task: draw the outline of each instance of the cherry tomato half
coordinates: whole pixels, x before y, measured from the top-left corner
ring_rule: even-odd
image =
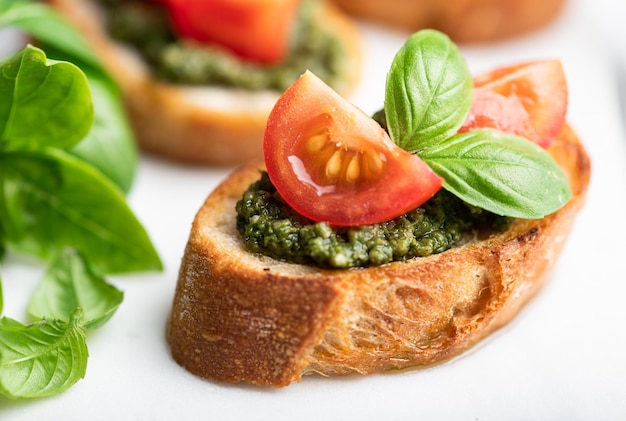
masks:
[[[545,60],[500,68],[474,78],[474,98],[469,115],[460,132],[483,128],[491,128],[525,137],[545,148],[548,147],[564,123],[568,99],[566,80],[560,60]]]
[[[266,63],[277,62],[284,58],[288,50],[289,36],[300,0],[161,0],[168,8],[173,25],[179,36],[188,38],[204,43],[219,44],[245,59]]]
[[[426,202],[441,188],[443,181],[417,155],[411,154],[396,146],[377,122],[343,98],[313,74],[307,71],[279,98],[268,119],[263,144],[266,167],[271,180],[285,201],[302,215],[315,221],[324,221],[337,226],[365,225],[382,222],[399,216]]]

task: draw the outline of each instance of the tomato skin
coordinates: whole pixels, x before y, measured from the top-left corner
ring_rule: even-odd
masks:
[[[263,144],[266,167],[271,180],[285,201],[300,214],[314,221],[325,222],[338,226],[368,225],[392,219],[414,209],[428,200],[442,187],[443,181],[418,156],[407,152],[395,145],[379,124],[340,96],[312,73],[306,71],[278,100],[268,119]]]
[[[179,36],[203,43],[218,44],[245,59],[267,64],[276,63],[283,59],[287,53],[290,33],[300,0],[160,0],[168,8],[174,29]]]
[[[463,132],[483,128],[490,128],[522,136],[547,149],[564,123],[568,100],[568,94],[566,80],[560,60],[545,60],[503,67],[474,78],[474,97],[469,116],[459,132]]]

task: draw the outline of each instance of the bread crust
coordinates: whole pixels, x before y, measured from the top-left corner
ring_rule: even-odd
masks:
[[[280,93],[267,91],[258,93],[226,88],[202,88],[168,84],[154,79],[145,63],[131,50],[110,39],[103,24],[104,20],[99,10],[91,0],[46,0],[54,8],[83,34],[101,61],[120,86],[139,146],[145,151],[170,159],[190,164],[233,165],[249,162],[262,156],[262,138],[267,117]],[[334,88],[343,95],[349,95],[356,87],[360,79],[362,60],[361,35],[356,25],[331,3],[324,3],[319,20],[346,45],[346,72],[342,82]]]
[[[573,197],[564,207],[543,219],[515,221],[507,231],[432,256],[363,269],[327,270],[284,262],[247,252],[235,226],[235,205],[249,185],[258,178],[258,166],[252,165],[236,171],[211,193],[195,217],[182,261],[167,331],[167,338],[174,359],[192,373],[205,378],[228,382],[245,382],[260,385],[285,386],[312,372],[327,375],[374,372],[439,363],[459,354],[512,319],[542,285],[556,261],[579,210],[583,204],[590,177],[590,161],[576,134],[566,125],[549,150],[569,178]]]
[[[382,2],[378,0],[333,0],[343,9],[359,17],[392,25],[412,31],[427,28],[437,29],[448,34],[456,42],[463,43],[492,41],[519,35],[536,29],[554,20],[564,6],[566,0],[390,0]]]

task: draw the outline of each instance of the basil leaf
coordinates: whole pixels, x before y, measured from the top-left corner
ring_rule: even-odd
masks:
[[[54,62],[47,59],[43,51],[32,46],[28,46],[23,50],[16,54],[0,65],[0,106],[0,145],[4,144],[13,147],[27,146],[68,148],[79,142],[89,132],[93,119],[93,108],[87,80],[84,74],[75,65],[65,62]]]
[[[94,67],[101,67],[100,62],[80,33],[64,21],[55,11],[45,4],[30,0],[0,0],[0,28],[6,26],[16,26],[29,33],[37,39],[45,42]]]
[[[4,301],[3,296],[2,279],[1,275],[0,277],[0,314],[2,314],[3,310]]]
[[[95,112],[95,120],[88,135],[70,151],[96,167],[122,188],[124,192],[128,193],[134,179],[138,158],[138,153],[134,135],[128,122],[119,89],[102,66],[82,36],[75,29],[60,18],[56,12],[47,5],[30,1],[0,0],[0,25],[17,26],[31,34],[50,58],[71,62],[81,68],[86,75],[91,88]]]
[[[83,68],[90,84],[95,112],[94,123],[86,137],[73,148],[69,152],[94,166],[115,183],[126,193],[130,191],[135,175],[139,156],[133,132],[126,117],[121,97],[116,86],[111,80],[99,73],[89,68]]]
[[[79,324],[82,311],[78,309],[72,313],[69,323],[57,320],[45,320],[30,326],[25,326],[15,320],[4,317],[0,321],[0,393],[10,398],[33,398],[49,396],[63,392],[85,376],[88,357],[85,334]]]
[[[0,261],[1,263],[3,259],[6,251],[5,248],[5,237],[2,220],[3,220],[2,215],[3,209],[2,211],[2,206],[0,203]],[[2,196],[2,190],[0,187],[0,199]]]
[[[162,269],[162,264],[144,228],[128,206],[121,190],[91,166],[61,150],[47,150],[35,151],[17,150],[0,153],[0,184],[4,176],[4,186],[6,214],[11,230],[7,229],[7,240],[11,246],[20,251],[46,259],[52,258],[60,250],[66,247],[78,248],[96,271],[103,274]]]
[[[445,179],[444,187],[466,202],[500,215],[522,218],[540,218],[561,208],[572,197],[567,178],[549,154],[539,146],[523,138],[490,130],[476,130],[455,136],[448,140],[422,151],[419,156],[439,175]]]
[[[412,35],[396,55],[392,63],[390,71],[387,75],[385,99],[384,105],[389,134],[394,143],[406,150],[413,153],[453,136],[463,124],[470,110],[473,84],[469,69],[459,50],[446,35],[434,30],[423,30]]]
[[[139,156],[133,132],[126,115],[122,97],[118,87],[108,74],[98,68],[95,68],[64,52],[47,44],[41,45],[48,57],[58,60],[68,61],[78,65],[85,74],[89,82],[95,112],[94,121],[90,131],[70,152],[96,167],[117,184],[126,193],[130,190],[135,174]]]
[[[0,167],[0,263],[3,261],[6,253],[6,238],[7,236],[5,227],[8,221],[6,207],[6,203],[3,186],[2,179],[2,170]],[[1,307],[0,309],[0,315],[1,313]]]
[[[123,292],[106,282],[104,278],[93,272],[79,252],[73,249],[66,249],[53,260],[40,283],[35,290],[31,297],[28,308],[28,313],[36,319],[45,318],[58,319],[68,321],[75,308],[82,307],[84,314],[84,328],[97,328],[110,319],[123,300]]]

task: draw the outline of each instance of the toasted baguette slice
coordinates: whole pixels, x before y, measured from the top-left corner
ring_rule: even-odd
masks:
[[[235,172],[208,197],[195,218],[183,258],[166,336],[174,359],[189,371],[201,377],[228,382],[245,382],[260,385],[285,386],[312,372],[326,375],[374,372],[442,362],[460,353],[512,319],[520,309],[541,287],[557,259],[585,197],[590,175],[590,161],[578,138],[569,127],[565,127],[549,151],[568,176],[574,196],[565,207],[541,220],[514,220],[508,231],[427,257],[370,268],[345,270],[324,270],[309,266],[287,263],[247,252],[235,226],[235,204],[247,187],[259,177],[257,166],[248,166]]]
[[[102,13],[92,0],[47,0],[53,7],[82,33],[113,77],[120,85],[139,144],[143,150],[171,159],[188,163],[219,165],[241,164],[262,156],[261,147],[266,120],[280,92],[267,91],[254,93],[248,91],[219,87],[195,87],[167,84],[154,79],[148,67],[136,53],[109,38],[105,28]],[[362,63],[362,39],[357,26],[331,3],[326,3],[320,10],[319,21],[342,41],[346,48],[346,73],[342,83],[333,88],[345,95],[349,95],[359,82]]]
[[[563,7],[565,0],[463,0],[459,1],[441,0],[390,0],[382,2],[378,0],[334,0],[339,6],[356,16],[392,25],[412,31],[427,28],[437,29],[448,34],[454,40],[460,43],[493,41],[525,33],[536,29],[554,20]]]

